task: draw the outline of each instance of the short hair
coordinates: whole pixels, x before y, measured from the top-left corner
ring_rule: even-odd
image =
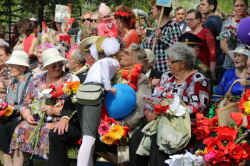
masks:
[[[176,12],[182,9],[184,9],[186,15],[186,11],[184,7],[177,7],[175,10],[175,14],[176,16]]]
[[[9,47],[6,45],[0,45],[0,49],[2,49],[5,53],[6,55],[9,54],[11,55],[12,53],[10,47]]]
[[[200,11],[196,9],[191,9],[187,11],[187,15],[191,13],[194,13],[195,15],[195,19],[199,19],[202,20],[202,15]]]
[[[79,49],[75,49],[71,52],[75,53],[72,55],[74,55],[74,59],[77,61],[78,61],[83,65],[85,65],[86,61],[85,57],[84,56],[80,51]]]
[[[163,15],[168,16],[169,16],[172,10],[172,4],[171,7],[164,7],[164,11]],[[152,0],[151,3],[152,6],[156,5],[156,6],[158,10],[162,9],[162,6],[157,6],[156,3],[157,0]]]
[[[134,43],[132,43],[129,47],[133,48],[132,49],[132,54],[133,52],[135,56],[134,59],[135,59],[134,64],[138,63],[142,63],[143,64],[142,69],[142,73],[145,74],[148,70],[150,67],[149,62],[148,64],[147,54],[144,49],[140,47],[141,46]]]
[[[96,27],[88,26],[89,27],[84,27],[81,32],[80,36],[83,40],[84,39],[88,37],[90,37],[90,35],[94,34],[98,35],[98,31]]]
[[[184,60],[186,63],[186,68],[189,69],[193,69],[196,59],[196,55],[191,47],[188,47],[188,45],[180,42],[175,43],[177,44],[171,45],[167,50],[167,54],[168,52],[169,57],[173,57],[176,60]]]
[[[79,23],[78,20],[74,20],[76,21],[73,21],[72,26],[72,28],[76,28],[79,27]]]
[[[210,11],[215,12],[217,8],[218,2],[217,0],[207,0],[207,3],[210,5],[214,5],[214,9]],[[199,0],[201,1],[203,0]]]
[[[24,19],[21,19],[16,22],[17,30],[19,29],[21,31],[21,35],[22,34],[26,33],[26,31],[28,28],[28,24],[29,24],[28,20]]]
[[[246,6],[249,7],[248,4],[248,0],[243,0]],[[236,0],[234,0],[233,3],[234,5],[236,1]],[[249,14],[249,13],[248,12],[248,14]]]
[[[117,10],[115,15],[114,16],[115,19],[119,19],[129,30],[131,29],[135,29],[136,17],[136,16],[132,10],[132,9],[126,7],[122,7]],[[127,14],[127,16],[126,17],[122,17],[122,20],[118,14],[117,16],[117,12],[123,12]]]
[[[34,27],[35,28],[38,28],[39,24],[39,22],[37,21],[30,21],[28,25],[28,28],[26,30],[26,36],[30,36],[33,32]]]
[[[0,27],[0,38],[3,38],[4,40],[6,33],[5,28],[1,26]]]

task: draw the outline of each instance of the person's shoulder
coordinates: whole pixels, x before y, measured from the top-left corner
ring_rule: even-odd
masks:
[[[208,81],[207,80],[207,79],[204,75],[199,72],[195,72],[192,76],[191,78],[194,82],[198,82],[203,83],[204,80]]]

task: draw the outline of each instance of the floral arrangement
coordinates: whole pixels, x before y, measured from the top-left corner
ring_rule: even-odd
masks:
[[[75,96],[77,91],[78,91],[79,86],[83,85],[78,81],[73,81],[75,82],[70,82],[64,83],[63,89],[64,93],[68,94],[71,98],[72,102],[75,103],[76,101],[76,96]]]
[[[237,165],[245,160],[246,160],[250,159],[250,150],[249,145],[245,143],[241,144],[240,143],[243,137],[242,130],[239,126],[239,128],[234,124],[230,125],[233,127],[225,126],[218,126],[218,122],[216,116],[212,118],[206,118],[202,115],[204,114],[197,113],[196,116],[197,124],[197,128],[193,133],[197,136],[197,140],[199,140],[203,139],[203,143],[207,145],[204,151],[205,155],[204,154],[204,159],[206,163],[206,165],[222,165],[229,166],[233,164]]]
[[[126,126],[122,126],[118,124],[117,123],[113,118],[106,118],[105,120],[101,121],[100,125],[98,129],[98,132],[100,136],[100,140],[104,143],[108,145],[116,145],[120,142],[122,144],[125,142],[127,142],[128,138],[124,136],[126,136],[129,129],[130,128]]]
[[[237,45],[238,41],[238,39],[236,31],[237,27],[232,26],[231,24],[227,23],[228,24],[223,24],[223,25],[226,30],[226,32],[220,34],[216,39],[219,40],[224,40],[226,34],[227,37],[228,35],[228,40],[231,41],[230,43],[232,47],[231,49],[235,49]]]
[[[133,88],[135,90],[139,89],[138,88],[138,87],[137,83],[139,74],[141,74],[142,66],[144,64],[140,63],[138,63],[130,70],[126,69],[126,67],[123,71],[122,69],[121,75],[122,73],[122,78],[123,78],[127,81],[129,82],[127,84]]]
[[[8,119],[8,117],[12,115],[13,113],[14,115],[14,112],[12,108],[12,107],[9,106],[7,102],[3,101],[1,101],[0,104],[0,121],[4,121]]]
[[[45,89],[40,93],[39,91],[38,94],[38,98],[39,100],[34,99],[32,104],[29,105],[30,108],[34,111],[34,115],[33,115],[36,120],[39,120],[39,123],[31,133],[28,141],[34,148],[34,152],[39,142],[41,129],[44,124],[45,121],[51,121],[53,118],[50,116],[49,115],[46,119],[46,112],[41,112],[41,107],[43,106],[50,105],[55,107],[59,107],[62,106],[62,103],[58,102],[58,97],[62,96],[64,93],[63,89],[63,85],[56,87],[54,85],[50,85],[49,88]],[[33,155],[33,153],[31,157],[32,159]]]
[[[116,14],[117,16],[126,17],[128,16],[128,14],[124,12],[116,12]]]

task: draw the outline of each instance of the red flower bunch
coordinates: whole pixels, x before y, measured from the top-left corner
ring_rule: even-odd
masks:
[[[55,85],[50,85],[48,89],[52,89],[53,90],[49,93],[52,95],[52,98],[57,98],[63,95],[64,93],[63,88],[63,84],[57,87],[53,86]]]
[[[210,137],[202,142],[207,145],[205,151],[207,155],[204,156],[207,165],[216,164],[228,166],[234,164],[238,165],[241,162],[245,160],[249,160],[250,156],[250,149],[248,144],[244,143],[241,146],[233,141],[237,138],[238,130],[232,127],[225,126],[223,127],[219,126],[217,129],[217,137]]]
[[[127,17],[129,15],[127,13],[123,12],[116,12],[116,15],[123,17]]]
[[[227,27],[227,29],[228,29],[230,34],[232,35],[236,35],[236,28],[230,25],[230,26]]]
[[[246,17],[246,15],[244,14],[240,14],[241,18],[241,19]],[[239,23],[241,21],[239,20],[235,20],[236,23]]]
[[[168,109],[169,111],[169,106],[168,105],[166,106],[162,106],[161,104],[157,104],[154,109],[154,113],[155,112],[159,114],[162,113],[166,113],[167,111]]]
[[[140,63],[137,63],[130,71],[126,70],[124,70],[121,72],[122,76],[125,80],[129,81],[128,84],[130,86],[135,90],[139,88],[138,87],[137,83],[139,74],[141,74],[142,66],[144,64]]]
[[[209,137],[212,132],[216,132],[217,130],[217,122],[218,124],[217,116],[216,116],[212,118],[204,118],[204,115],[200,113],[197,113],[196,116],[196,122],[197,126],[196,131],[195,129],[193,133],[196,135],[196,139],[198,140],[205,139],[205,140]]]

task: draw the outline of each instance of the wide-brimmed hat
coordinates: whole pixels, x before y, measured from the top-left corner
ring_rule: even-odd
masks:
[[[23,51],[13,51],[9,60],[4,63],[7,65],[11,64],[16,65],[25,66],[29,68],[30,67],[29,64],[29,59],[28,54]]]
[[[64,65],[65,64],[69,61],[67,60],[61,56],[61,55],[57,49],[55,48],[50,48],[46,50],[42,53],[42,55],[43,65],[42,70],[45,70],[45,67],[49,65],[54,63],[59,62],[61,61]]]
[[[96,40],[101,36],[91,36],[93,37],[84,38],[86,39],[82,40],[79,46],[79,49],[82,54],[85,54],[86,51],[89,51],[89,47],[87,50],[86,47],[86,46],[91,45],[96,42]]]
[[[229,51],[229,55],[232,60],[234,57],[234,53],[237,53],[245,55],[248,57],[250,57],[250,50],[247,50],[245,45],[242,44],[238,46],[235,50],[231,51]]]

